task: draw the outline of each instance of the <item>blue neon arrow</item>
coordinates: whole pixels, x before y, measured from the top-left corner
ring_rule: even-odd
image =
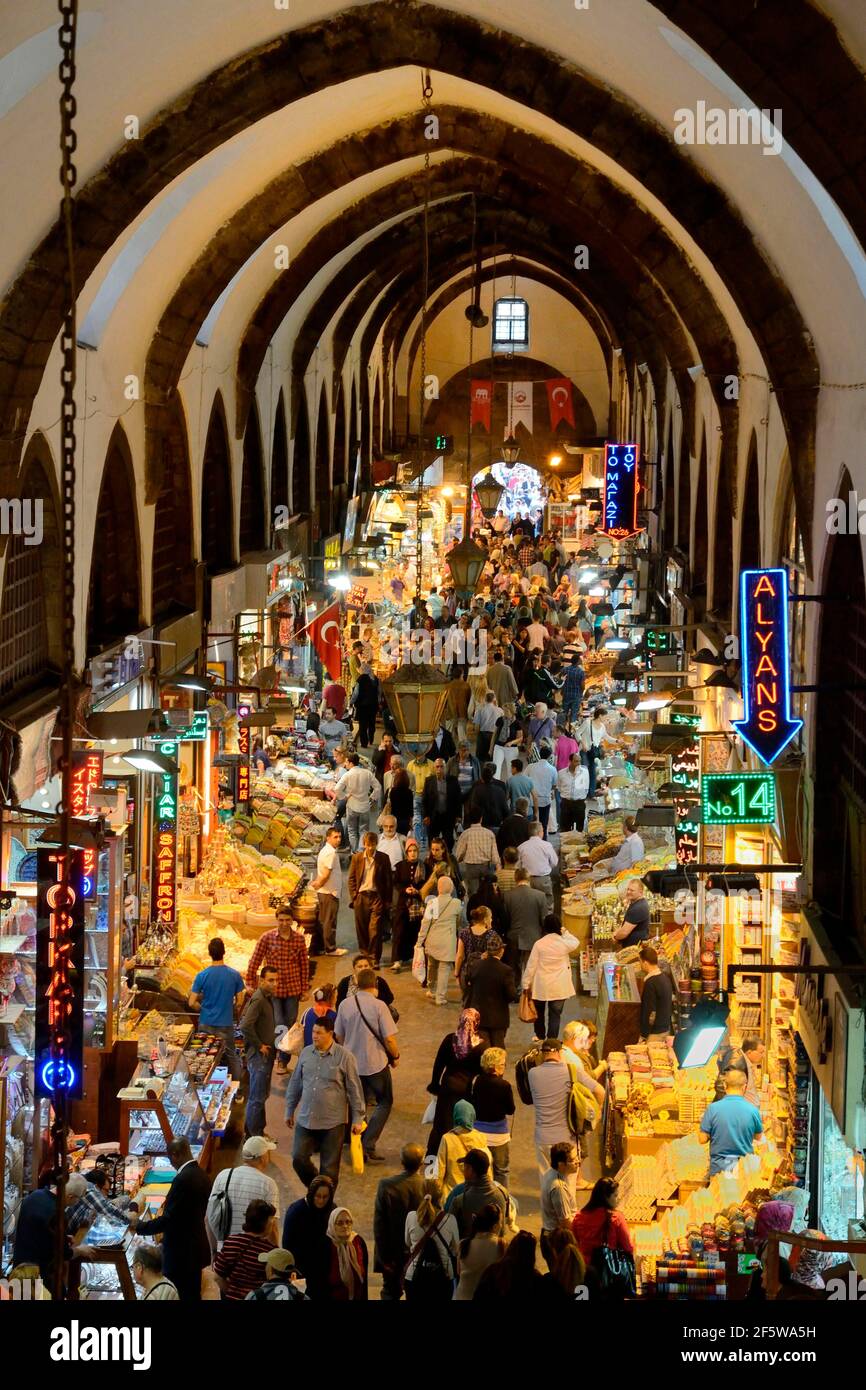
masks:
[[[783,568],[762,570],[749,570],[741,572],[740,589],[740,632],[742,656],[742,690],[745,719],[733,722],[733,726],[764,765],[770,766],[802,728],[803,720],[790,718],[790,702],[787,574]],[[777,671],[777,697],[775,703],[764,706],[764,714],[771,708],[775,715],[775,727],[769,730],[762,726],[756,698],[757,671],[762,655],[770,657]],[[773,631],[765,649],[757,639],[753,622],[753,612],[770,612],[773,620]],[[764,575],[775,585],[775,599],[754,593]],[[768,677],[765,686],[772,684]]]

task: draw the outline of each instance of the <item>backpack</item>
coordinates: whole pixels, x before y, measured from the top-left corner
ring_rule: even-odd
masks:
[[[598,1112],[593,1096],[577,1079],[573,1064],[566,1062],[571,1082],[567,1104],[567,1121],[569,1129],[576,1137],[593,1128],[598,1118]]]
[[[422,1299],[448,1301],[452,1299],[455,1275],[453,1258],[447,1248],[438,1229],[445,1214],[441,1212],[410,1255],[407,1265],[417,1256],[414,1273],[411,1280],[413,1294]],[[440,1246],[445,1249],[452,1269],[452,1275],[447,1274],[440,1253]]]
[[[233,1216],[233,1207],[229,1192],[230,1183],[235,1170],[231,1168],[224,1188],[214,1194],[211,1201],[207,1219],[215,1237],[220,1243],[226,1240],[231,1232]]]
[[[533,1105],[533,1100],[529,1082],[529,1071],[540,1062],[541,1055],[539,1046],[534,1043],[516,1063],[515,1072],[516,1083],[519,1096],[526,1105]]]

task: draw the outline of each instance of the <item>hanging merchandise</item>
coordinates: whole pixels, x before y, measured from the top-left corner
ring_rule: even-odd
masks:
[[[550,424],[551,432],[555,432],[558,425],[563,420],[573,428],[575,424],[572,385],[568,378],[548,379],[546,385],[550,415]]]

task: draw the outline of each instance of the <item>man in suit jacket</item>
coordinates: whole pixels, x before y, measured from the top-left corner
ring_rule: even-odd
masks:
[[[504,818],[497,834],[497,845],[501,858],[507,848],[517,848],[530,838],[530,823],[528,819],[529,803],[525,798],[520,798],[516,803],[514,812]]]
[[[188,1140],[184,1137],[173,1139],[168,1146],[168,1156],[175,1169],[175,1174],[160,1217],[135,1223],[135,1230],[138,1235],[163,1234],[164,1276],[176,1286],[181,1301],[201,1301],[201,1272],[212,1260],[205,1222],[211,1182],[194,1158]]]
[[[405,1228],[407,1215],[418,1208],[424,1193],[424,1179],[421,1170],[425,1152],[419,1144],[409,1143],[403,1146],[401,1153],[402,1173],[380,1180],[376,1193],[374,1212],[374,1271],[383,1273],[381,1301],[399,1301],[402,1293],[402,1271],[406,1261]]]
[[[387,855],[377,850],[378,834],[369,831],[364,834],[364,848],[352,856],[348,879],[349,905],[354,908],[356,931],[359,950],[368,953],[373,967],[379,969],[386,915],[391,906],[393,886],[391,861]]]
[[[466,802],[466,810],[478,812],[481,816],[482,825],[487,829],[497,832],[510,810],[508,795],[504,783],[495,779],[495,764],[486,762],[481,769],[481,780],[472,790]]]
[[[510,1021],[510,1004],[518,1001],[519,995],[513,969],[503,961],[505,944],[495,932],[489,941],[488,949],[481,957],[472,959],[467,970],[467,990],[465,1006],[478,1010],[480,1018],[478,1031],[488,1047],[505,1048],[505,1040]]]
[[[462,814],[462,799],[458,778],[446,772],[446,765],[443,757],[437,756],[434,763],[435,772],[425,780],[422,796],[422,807],[424,823],[428,830],[428,840],[437,837],[444,839],[449,851],[453,849],[455,824]]]
[[[532,947],[540,937],[544,918],[547,913],[547,905],[544,892],[530,887],[528,870],[521,867],[515,872],[515,887],[505,894],[504,902],[509,928],[509,942],[519,953],[521,977]]]

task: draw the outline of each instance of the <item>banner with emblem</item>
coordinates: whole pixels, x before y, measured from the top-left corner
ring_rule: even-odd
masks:
[[[551,431],[555,431],[559,423],[564,419],[573,429],[575,425],[572,385],[568,378],[551,379],[546,382],[550,415],[550,425]]]
[[[491,418],[493,391],[493,380],[472,379],[470,383],[470,430],[478,421],[489,432],[491,428]]]
[[[512,432],[519,423],[523,424],[529,433],[533,433],[533,384],[530,380],[522,382],[513,382],[509,384],[509,401],[508,418]]]

